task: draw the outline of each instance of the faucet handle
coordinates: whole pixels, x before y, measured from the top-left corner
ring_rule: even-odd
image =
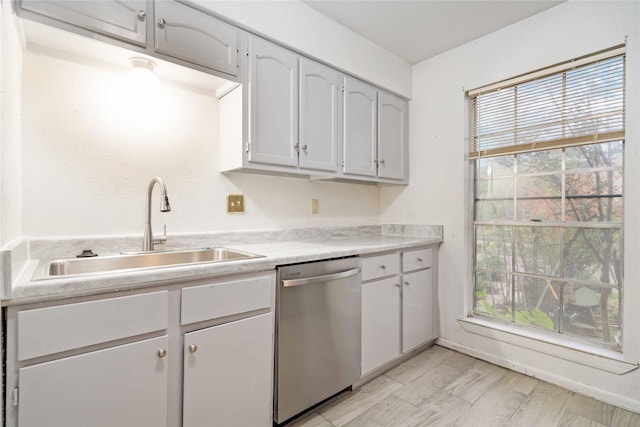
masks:
[[[167,227],[165,223],[164,226],[164,230],[163,235],[155,236],[153,236],[152,240],[153,244],[165,244],[167,241]]]

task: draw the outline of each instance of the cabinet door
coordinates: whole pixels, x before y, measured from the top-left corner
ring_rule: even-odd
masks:
[[[18,426],[68,427],[156,426],[167,426],[167,407],[168,355],[161,358],[158,353],[159,349],[167,349],[168,337],[165,336],[26,367],[19,370],[19,393]]]
[[[337,172],[337,155],[339,132],[338,128],[339,114],[339,75],[337,71],[301,57],[300,62],[300,131],[299,164],[301,168]]]
[[[400,276],[374,282],[363,285],[362,290],[362,340],[361,371],[363,375],[400,355],[400,337],[401,299]]]
[[[407,148],[408,108],[406,101],[398,97],[380,91],[378,94],[378,176],[382,178],[399,179],[399,180],[406,179],[407,175]]]
[[[402,322],[402,351],[403,353],[434,338],[433,329],[433,298],[432,271],[430,270],[423,270],[403,275]]]
[[[206,14],[185,5],[171,1],[154,2],[155,12],[155,51],[161,53],[208,68],[226,73],[234,76],[238,76],[238,30]]]
[[[87,30],[144,46],[146,42],[146,36],[147,4],[146,0],[101,1],[83,0],[28,1],[22,0],[18,3],[21,9],[40,14]]]
[[[250,144],[248,161],[253,162],[297,167],[298,159],[295,147],[298,136],[298,59],[297,55],[285,49],[255,37],[250,37],[249,86],[249,126]]]
[[[184,347],[183,427],[218,426],[271,426],[272,412],[273,326],[272,313],[258,316],[185,334]]]
[[[344,162],[343,173],[367,176],[376,176],[376,117],[377,113],[376,106],[377,93],[375,88],[352,78],[344,77],[344,122],[343,126]]]

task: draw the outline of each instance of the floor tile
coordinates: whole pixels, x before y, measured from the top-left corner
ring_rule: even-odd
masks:
[[[531,427],[532,423],[539,426],[552,427],[558,425],[562,416],[566,404],[573,394],[572,392],[541,381],[538,381],[526,400],[519,407],[512,415],[505,424],[505,427]]]
[[[394,395],[392,395],[376,405],[345,425],[349,427],[386,426],[396,426],[400,420],[404,420],[417,411],[417,407],[402,399]]]
[[[416,379],[397,392],[396,395],[416,406],[420,406],[435,394],[441,391],[459,378],[462,373],[460,370],[453,367],[441,364]]]
[[[446,360],[457,353],[439,346],[435,346],[417,355],[385,373],[389,377],[403,384],[407,384]]]
[[[431,427],[450,426],[456,425],[456,423],[460,417],[464,416],[466,412],[470,409],[471,405],[465,401],[455,396],[444,392],[436,395],[430,399],[407,419],[398,421],[397,427],[410,427],[427,426]]]
[[[611,424],[611,427],[636,427],[640,426],[640,414],[635,413],[621,408],[616,408],[614,414]]]
[[[354,419],[400,389],[403,385],[383,375],[382,375],[354,391],[345,393],[337,398],[336,403],[322,408],[318,411],[323,417],[336,426],[342,426]]]
[[[316,412],[312,412],[294,421],[287,425],[287,427],[330,427],[333,425]]]
[[[563,415],[558,424],[558,427],[607,427],[607,425],[599,423],[595,421],[588,418],[582,416],[570,411],[566,411]]]
[[[460,418],[456,423],[457,426],[464,427],[477,427],[480,419],[482,427],[501,427],[526,399],[526,395],[517,391],[510,387],[513,382],[513,377],[509,375],[503,375],[498,381],[488,387],[475,401],[470,410],[466,411],[465,416]]]
[[[470,403],[474,403],[488,388],[500,380],[506,374],[507,370],[491,364],[478,360],[476,360],[467,371],[464,371],[462,375],[446,388],[446,391],[456,396],[461,398]]]
[[[615,409],[615,407],[606,403],[575,393],[574,393],[567,403],[566,410],[574,413],[586,418],[607,426],[611,423]]]
[[[286,427],[419,427],[455,426],[463,427],[640,427],[640,415],[572,392],[550,384],[438,346],[434,346],[357,389],[343,393],[312,412],[291,423]]]

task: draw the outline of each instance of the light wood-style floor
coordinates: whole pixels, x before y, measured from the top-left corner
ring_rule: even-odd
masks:
[[[435,345],[354,391],[344,392],[316,410],[290,423],[287,427],[376,426],[426,426],[487,427],[495,426],[522,427],[582,426],[589,427],[612,426],[640,427],[640,415],[552,385],[547,383]]]

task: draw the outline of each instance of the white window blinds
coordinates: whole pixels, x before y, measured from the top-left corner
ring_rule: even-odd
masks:
[[[622,47],[552,67],[472,91],[468,93],[472,103],[471,134],[469,159],[503,154],[516,153],[624,139],[624,48]]]

